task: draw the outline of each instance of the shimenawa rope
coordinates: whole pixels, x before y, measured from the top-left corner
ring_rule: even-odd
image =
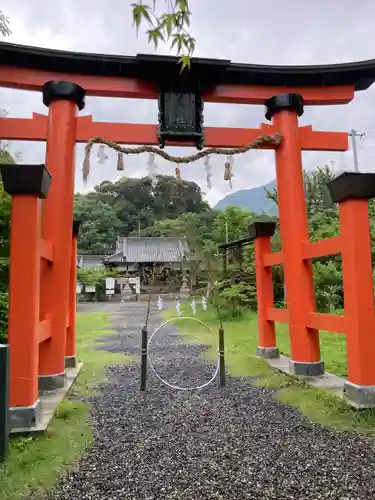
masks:
[[[142,146],[131,148],[122,146],[115,142],[99,137],[94,137],[89,140],[85,147],[85,155],[82,169],[83,177],[83,181],[86,182],[90,172],[90,154],[94,144],[102,144],[118,152],[119,153],[118,166],[118,170],[124,170],[123,155],[149,153],[153,153],[163,158],[168,161],[178,164],[184,164],[193,162],[213,154],[231,156],[247,152],[252,149],[256,149],[263,145],[274,145],[277,147],[281,144],[282,136],[279,132],[274,135],[264,135],[259,137],[248,145],[235,148],[207,148],[193,155],[183,157],[171,155],[164,151],[154,146]],[[180,172],[177,166],[176,171],[177,177]]]

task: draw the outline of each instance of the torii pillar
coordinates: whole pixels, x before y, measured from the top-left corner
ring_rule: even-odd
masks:
[[[311,260],[304,259],[302,252],[303,245],[309,243],[309,234],[302,165],[300,131],[298,125],[298,117],[302,115],[304,110],[303,99],[300,95],[289,93],[275,96],[266,101],[266,118],[273,121],[275,129],[282,134],[282,142],[275,152],[276,160],[276,176],[280,227],[282,250],[284,258],[284,274],[287,293],[287,308],[289,316],[289,328],[291,344],[291,354],[290,371],[296,375],[309,376],[316,376],[324,373],[324,364],[320,357],[319,333],[316,329],[307,327],[307,317],[316,310],[312,265]]]
[[[46,162],[53,178],[49,197],[44,204],[42,218],[42,232],[43,238],[52,242],[54,247],[53,265],[44,264],[41,271],[41,305],[40,310],[41,318],[47,316],[51,317],[52,327],[52,337],[47,341],[42,343],[40,347],[39,370],[39,390],[52,390],[64,386],[65,380],[65,363],[67,328],[69,324],[69,301],[72,241],[75,165],[75,152],[77,117],[77,109],[82,110],[84,106],[85,90],[75,83],[64,81],[48,81],[43,88],[43,103],[49,107],[47,141]]]

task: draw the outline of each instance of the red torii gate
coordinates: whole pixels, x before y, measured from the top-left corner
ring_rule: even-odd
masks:
[[[4,187],[12,196],[9,334],[10,352],[10,412],[12,428],[33,426],[39,417],[38,390],[52,390],[64,384],[66,366],[75,365],[75,340],[76,243],[79,222],[73,223],[75,143],[88,141],[92,136],[101,136],[120,143],[158,145],[158,125],[94,122],[91,116],[77,117],[77,111],[83,109],[85,95],[150,99],[157,99],[167,84],[179,85],[179,71],[174,58],[154,56],[121,57],[63,52],[1,43],[0,86],[42,92],[44,104],[49,108],[48,116],[33,114],[33,118],[0,118],[0,137],[6,140],[47,141],[46,165],[2,166]],[[298,127],[298,118],[303,112],[304,105],[347,104],[353,99],[355,90],[364,90],[374,81],[375,62],[331,66],[279,67],[239,65],[226,61],[195,59],[189,74],[195,92],[207,102],[253,104],[266,104],[266,119],[272,120],[272,125],[263,124],[257,129],[206,127],[204,131],[204,146],[229,147],[244,146],[265,133],[282,133],[282,142],[276,151],[276,167],[282,247],[282,252],[271,254],[269,241],[272,231],[257,228],[255,232],[259,312],[259,355],[270,356],[278,354],[275,343],[274,321],[288,321],[292,348],[292,370],[298,374],[321,374],[325,371],[320,356],[318,328],[348,333],[349,378],[348,385],[352,399],[362,405],[365,392],[367,407],[374,403],[375,367],[374,316],[368,222],[366,200],[346,201],[340,205],[343,232],[338,238],[316,243],[309,243],[301,159],[301,150],[345,151],[348,147],[348,133],[314,131],[310,126]],[[311,258],[343,251],[345,301],[348,311],[343,318],[315,313]],[[283,262],[288,293],[288,311],[273,309],[271,266]],[[168,143],[175,145],[190,145],[194,142],[185,137]],[[368,198],[375,194],[358,190],[353,196]]]

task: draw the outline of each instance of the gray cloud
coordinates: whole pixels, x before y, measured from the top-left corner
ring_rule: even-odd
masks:
[[[191,0],[192,20],[192,33],[197,39],[196,55],[202,57],[225,58],[240,62],[264,64],[320,64],[369,59],[375,56],[375,4],[370,0],[355,3],[348,0],[337,2],[322,0],[307,2],[289,0],[282,9],[278,0],[269,0],[262,3],[251,0]],[[114,0],[107,2],[96,0],[32,0],[3,0],[2,8],[11,19],[13,34],[9,41],[59,49],[132,55],[152,51],[142,30],[137,38],[132,26],[130,1]],[[375,127],[373,108],[375,87],[358,94],[352,104],[341,106],[307,108],[300,124],[312,124],[315,129],[348,131],[352,127],[368,131],[366,139],[360,142],[361,169],[373,169],[375,137],[371,132]],[[157,102],[120,99],[88,98],[84,114],[93,114],[94,120],[145,123],[157,123]],[[260,185],[274,178],[273,155],[269,152],[250,152],[235,160],[234,190]],[[264,107],[256,106],[207,104],[205,108],[205,125],[248,127],[257,127],[264,119]],[[47,113],[38,93],[0,89],[0,106],[9,110],[11,116],[31,116],[32,111]],[[89,188],[105,179],[117,179],[116,156],[110,152],[107,165],[96,165],[93,157],[93,169],[88,186],[83,187],[80,171],[83,155],[83,145],[77,146],[76,190]],[[344,154],[316,153],[304,153],[304,166],[310,168],[328,161],[335,161],[338,168],[351,167],[352,158],[349,152]],[[223,178],[222,158],[214,158],[214,188],[207,196],[212,203],[231,191]],[[22,150],[25,162],[43,162],[46,145],[37,143],[12,143],[12,150]],[[183,177],[196,181],[206,190],[202,162],[181,167]],[[126,174],[130,176],[146,174],[146,156],[126,158]],[[159,168],[162,173],[173,173],[175,166],[159,161]],[[186,154],[188,149],[177,149],[170,152]],[[157,52],[168,53],[167,47],[161,46]]]

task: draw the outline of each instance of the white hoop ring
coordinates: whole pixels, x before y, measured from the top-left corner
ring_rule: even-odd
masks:
[[[199,386],[191,387],[182,387],[175,385],[171,384],[161,377],[157,372],[150,358],[149,351],[149,347],[153,338],[158,331],[168,324],[170,324],[177,320],[187,319],[195,321],[201,324],[214,336],[216,335],[209,326],[202,321],[194,317],[184,317],[180,316],[182,317],[171,318],[162,324],[153,332],[148,341],[147,348],[148,346],[148,351],[147,358],[148,356],[149,365],[151,369],[157,378],[164,384],[170,388],[183,391],[200,390],[206,387],[214,381],[218,374],[220,369],[220,361],[219,350],[218,355],[217,363],[215,371],[213,375],[209,381]]]

